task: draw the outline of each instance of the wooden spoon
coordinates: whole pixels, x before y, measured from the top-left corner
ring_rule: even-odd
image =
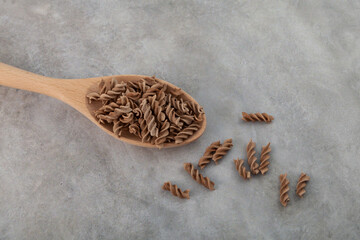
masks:
[[[120,137],[116,136],[112,131],[111,126],[105,126],[98,123],[94,115],[94,111],[100,107],[95,104],[89,104],[86,96],[87,94],[98,90],[98,84],[101,79],[108,81],[115,77],[119,82],[124,81],[124,82],[133,81],[146,77],[142,75],[121,75],[100,77],[83,79],[61,79],[51,78],[39,75],[16,68],[0,62],[0,85],[34,92],[47,95],[60,100],[68,104],[77,110],[103,130],[115,138],[134,145],[151,148],[157,148],[157,146],[149,143],[144,143],[137,137],[131,134],[126,133]],[[165,143],[163,148],[166,148],[182,146],[194,141],[202,135],[206,127],[206,118],[204,114],[203,120],[200,124],[201,126],[199,130],[193,135],[180,144],[170,143]],[[196,102],[191,96],[181,89],[183,99],[193,102]],[[167,85],[169,89],[179,89],[176,86],[163,80],[157,79],[162,83]]]

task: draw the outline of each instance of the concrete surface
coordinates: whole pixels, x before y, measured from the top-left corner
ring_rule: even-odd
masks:
[[[135,74],[156,75],[181,87],[197,99],[204,107],[208,120],[207,131],[197,142],[182,148],[165,150],[149,150],[125,144],[107,135],[69,106],[48,97],[0,86],[0,239],[269,239],[360,239],[360,233],[360,149],[360,2],[355,0],[343,1],[153,1],[80,1],[0,0],[0,61],[46,76],[65,78],[79,78],[115,74]],[[203,172],[215,182],[216,191],[211,192],[194,182],[181,167],[184,162],[196,163],[209,143],[218,139],[224,140],[230,137],[234,139],[234,148],[217,166],[211,165]],[[268,175],[244,183],[235,170],[231,159],[245,156],[245,146],[251,137],[257,144],[257,151],[270,140],[273,150]],[[245,124],[239,120],[242,111],[272,113],[275,117],[273,124]],[[191,200],[179,200],[161,189],[162,183],[169,180],[191,190]],[[279,174],[287,172],[289,177],[291,201],[286,209],[278,201]],[[305,198],[301,200],[294,194],[297,179],[302,171],[308,173],[311,178]]]

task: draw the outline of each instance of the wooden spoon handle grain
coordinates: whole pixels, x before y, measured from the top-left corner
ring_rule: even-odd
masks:
[[[32,73],[6,64],[0,62],[0,85],[34,92],[46,95],[52,97],[56,98],[70,105],[88,117],[90,117],[89,113],[86,107],[86,93],[91,85],[99,81],[99,78],[81,79],[59,79],[47,77]]]
[[[54,97],[57,97],[56,84],[56,79],[51,78],[32,73],[0,62],[0,85],[3,85],[9,87],[25,90],[39,93]]]

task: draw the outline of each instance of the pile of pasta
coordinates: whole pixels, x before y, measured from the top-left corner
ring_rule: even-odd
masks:
[[[114,78],[106,83],[103,79],[99,84],[98,92],[92,92],[87,95],[90,104],[94,101],[100,101],[102,104],[100,108],[95,111],[95,116],[100,124],[111,124],[113,132],[119,137],[126,133],[131,134],[139,138],[144,142],[150,143],[161,147],[166,143],[171,143],[180,144],[193,135],[200,127],[203,120],[204,114],[203,108],[195,102],[185,100],[180,96],[183,92],[180,88],[174,89],[169,88],[154,77],[146,77],[135,81],[123,82],[119,82]]]

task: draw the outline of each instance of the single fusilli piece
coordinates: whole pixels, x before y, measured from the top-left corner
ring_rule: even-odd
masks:
[[[113,131],[115,135],[120,137],[122,134],[123,129],[126,127],[126,124],[123,123],[119,121],[115,121],[113,127]]]
[[[88,100],[89,98],[89,103],[91,103],[94,99],[94,101],[98,101],[100,97],[100,94],[96,93],[97,92],[93,92],[88,94],[87,95]]]
[[[176,116],[175,110],[172,106],[171,108],[171,104],[168,104],[165,111],[166,115],[170,121],[170,122],[175,124],[176,125],[180,127],[182,127],[183,123],[181,122],[180,121],[180,117]]]
[[[198,104],[194,102],[187,101],[186,103],[188,106],[192,111],[195,115],[195,120],[198,121],[202,121],[203,119],[204,111],[202,107]]]
[[[302,196],[306,193],[305,188],[307,184],[307,183],[310,179],[311,178],[304,173],[301,173],[300,178],[299,176],[298,182],[296,188],[296,194],[300,197],[304,197]]]
[[[159,134],[158,138],[155,140],[155,144],[158,145],[160,145],[166,142],[166,140],[169,134],[169,132],[170,124],[166,119],[162,124]]]
[[[184,165],[184,169],[188,172],[193,179],[200,184],[201,184],[207,188],[211,190],[215,190],[214,187],[215,184],[207,177],[203,177],[203,175],[199,173],[199,170],[195,169],[193,165],[190,163],[185,163]]]
[[[148,103],[147,99],[144,99],[140,105],[142,112],[143,112],[145,121],[146,121],[147,127],[149,131],[151,136],[155,136],[158,137],[158,130],[154,115],[153,115],[149,104]]]
[[[237,158],[239,159],[234,159],[234,161],[236,169],[241,177],[246,180],[246,179],[250,179],[251,178],[251,174],[249,170],[248,172],[244,166],[243,167],[244,163],[244,161],[245,160]]]
[[[158,92],[156,96],[156,100],[159,102],[159,106],[161,106],[161,107],[165,105],[166,103],[166,96],[167,96],[165,92],[167,89],[167,85],[164,85],[164,88],[163,88]]]
[[[121,116],[132,112],[132,110],[129,103],[128,104],[124,106],[120,106],[117,108],[115,108],[113,112],[110,112],[107,116],[106,114],[106,119],[113,121],[114,121],[118,120]]]
[[[270,162],[269,163],[271,149],[270,144],[269,142],[267,145],[262,147],[259,170],[262,173],[260,174],[265,174],[268,170],[268,166]]]
[[[151,106],[151,110],[153,111],[154,115],[155,116],[157,121],[160,122],[164,121],[166,116],[164,112],[162,112],[163,110],[161,106],[160,105],[159,101],[156,100],[156,95],[148,97],[150,106]]]
[[[202,169],[209,163],[210,163],[211,159],[212,159],[215,152],[219,147],[221,145],[219,140],[215,142],[211,143],[210,146],[207,147],[203,155],[199,160],[198,166]]]
[[[233,144],[232,143],[232,139],[228,139],[224,141],[224,143],[219,146],[215,152],[212,159],[213,159],[216,164],[218,164],[218,160],[219,160],[226,155],[228,151],[232,148]]]
[[[155,84],[151,86],[151,87],[146,90],[146,91],[142,96],[143,98],[147,98],[149,96],[157,95],[156,94],[162,87],[163,89],[163,84],[159,83],[155,83]]]
[[[180,100],[179,100],[175,98],[170,95],[169,94],[167,100],[170,104],[171,102],[172,107],[173,107],[181,113],[183,114],[187,114],[189,112],[189,108],[188,108],[186,103],[184,103],[182,99]]]
[[[151,138],[150,132],[149,131],[147,127],[145,119],[141,118],[139,119],[139,123],[141,134],[141,135],[142,142],[150,142]]]
[[[136,122],[129,125],[129,133],[130,133],[141,138],[141,131],[140,126],[138,122]]]
[[[125,82],[118,83],[116,79],[113,78],[111,85],[112,85],[111,91],[119,95],[125,92],[126,90],[126,86],[127,86]]]
[[[179,132],[174,138],[175,140],[175,144],[179,144],[183,142],[194,134],[200,127],[201,126],[197,123],[194,123]]]
[[[279,176],[280,184],[280,201],[283,206],[286,207],[288,202],[290,201],[289,194],[288,196],[289,188],[289,180],[287,178],[287,174],[282,174]]]
[[[170,191],[173,195],[183,199],[185,198],[188,199],[191,197],[189,195],[190,191],[190,190],[181,191],[181,189],[176,186],[178,185],[172,185],[171,182],[165,182],[162,188],[164,190]]]
[[[259,164],[256,162],[257,158],[255,156],[256,150],[255,152],[255,148],[256,144],[251,139],[247,146],[246,150],[247,152],[248,163],[250,167],[250,170],[252,174],[257,175],[259,172],[259,168],[258,170]]]
[[[101,94],[105,93],[108,89],[104,80],[102,78],[101,81],[99,83],[98,88],[99,94]]]
[[[253,122],[260,121],[264,122],[269,123],[273,120],[274,120],[274,117],[265,113],[251,113],[249,114],[245,112],[242,112],[243,117],[242,119],[247,122],[251,121]]]
[[[127,97],[132,100],[136,100],[135,101],[140,99],[141,95],[141,93],[139,92],[133,92],[127,91],[125,95]]]
[[[194,119],[194,116],[188,115],[180,115],[180,121],[184,123],[184,124],[191,125],[189,124],[193,123]]]

